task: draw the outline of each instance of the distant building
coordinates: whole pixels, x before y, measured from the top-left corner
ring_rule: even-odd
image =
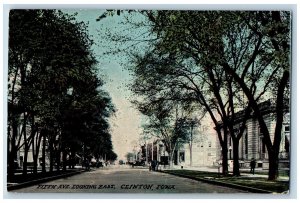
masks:
[[[179,149],[175,151],[174,159],[174,163],[175,165],[186,166],[195,166],[193,167],[202,166],[213,166],[216,162],[217,158],[216,154],[216,146],[215,142],[209,141],[205,141],[207,142],[194,142],[191,151],[189,144],[185,144]]]
[[[169,156],[169,155],[163,142],[159,139],[156,139],[149,141],[143,146],[142,147],[142,158],[145,162],[149,162],[153,160],[155,160],[165,164],[166,165],[168,164]]]
[[[192,142],[192,148],[189,142],[179,144],[175,150],[173,160],[174,165],[183,166],[181,167],[190,166],[196,167],[207,166],[205,167],[215,166],[222,162],[222,152],[219,140],[212,122],[207,122],[211,119],[207,118],[204,120],[206,128],[196,130],[194,137],[195,138]],[[239,144],[239,158],[241,167],[249,167],[249,163],[252,158],[256,159],[257,167],[267,169],[269,164],[268,159],[268,152],[257,120],[252,113],[246,123],[246,128]],[[289,168],[290,128],[290,114],[286,105],[282,131],[282,137],[280,146],[279,161],[279,168]],[[168,164],[169,155],[164,144],[161,140],[157,139],[149,142],[142,148],[144,160],[147,161],[155,160]],[[276,118],[274,115],[274,104],[269,100],[258,105],[263,115],[272,139],[273,141],[274,135]],[[233,166],[233,160],[232,141],[230,135],[228,135],[228,164],[231,169]],[[237,130],[242,121],[243,111],[236,112],[236,119],[234,124]],[[222,122],[218,123],[222,126]]]
[[[253,158],[256,159],[257,167],[259,167],[267,169],[269,164],[268,159],[268,154],[266,146],[264,142],[263,136],[260,131],[260,127],[257,118],[252,114],[246,123],[246,128],[240,141],[239,146],[239,155],[240,165],[248,167],[251,159]],[[286,109],[284,116],[284,118],[281,136],[282,136],[281,140],[279,156],[279,167],[284,168],[289,168],[289,163],[290,123],[290,113]],[[272,104],[270,100],[269,100],[258,105],[264,117],[265,122],[270,133],[271,139],[273,142],[274,137],[276,118],[274,115],[274,104]],[[229,167],[233,167],[232,141],[230,136],[228,136],[228,151]],[[237,130],[242,121],[240,119],[244,112],[240,111],[241,112],[237,112],[237,118],[234,122]],[[222,160],[221,150],[218,151],[217,159]],[[217,148],[221,149],[220,143]],[[222,125],[221,121],[219,125]]]
[[[194,167],[201,166],[214,166],[217,162],[217,152],[218,146],[217,142],[219,142],[217,138],[215,137],[215,133],[211,123],[208,123],[204,129],[199,127],[195,130],[194,135],[194,139],[188,143],[179,143],[174,151],[173,160],[173,164],[179,166],[196,166]],[[142,148],[143,159],[147,162],[153,160],[158,160],[161,164],[165,165],[169,165],[169,155],[164,144],[162,140],[158,139],[153,139],[155,140],[148,141]]]
[[[204,127],[198,127],[198,130],[195,131],[194,139],[188,143],[181,144],[175,152],[174,159],[174,164],[184,167],[187,166],[199,167],[202,166],[210,167],[215,165],[217,161],[217,156],[218,142],[219,142],[216,136],[213,128],[213,124],[210,122]]]

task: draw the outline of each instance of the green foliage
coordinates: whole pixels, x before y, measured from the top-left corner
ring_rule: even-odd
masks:
[[[104,152],[109,154],[113,160],[116,156],[112,150],[111,137],[109,133],[109,127],[108,119],[115,111],[109,94],[101,89],[103,83],[101,79],[96,76],[96,68],[97,62],[91,50],[93,42],[88,35],[86,25],[81,22],[76,22],[74,16],[67,15],[58,10],[11,10],[10,14],[9,35],[9,89],[8,102],[10,107],[9,114],[19,118],[21,113],[25,112],[29,115],[28,118],[20,118],[31,120],[33,127],[40,129],[47,129],[52,132],[47,134],[49,142],[59,152],[63,152],[67,150],[77,153],[81,153],[81,147],[83,143],[90,148],[94,156],[104,156]],[[9,135],[14,139],[22,135],[12,135],[9,130]],[[14,123],[13,119],[9,119],[9,126]],[[19,111],[13,111],[13,109],[18,106]],[[39,136],[37,132],[34,136]],[[55,142],[59,139],[59,143]]]
[[[216,110],[220,115],[223,122],[229,129],[232,139],[239,139],[242,134],[236,136],[233,131],[233,121],[235,121],[235,114],[240,106],[246,104],[240,100],[241,95],[245,94],[248,101],[248,108],[252,108],[258,118],[268,149],[270,160],[274,157],[277,159],[281,135],[282,118],[283,114],[282,107],[284,96],[288,96],[288,85],[290,66],[290,21],[289,12],[272,11],[256,12],[210,11],[199,12],[191,11],[159,11],[152,13],[149,19],[153,24],[152,28],[152,32],[156,33],[160,39],[150,52],[156,54],[161,58],[167,57],[171,59],[182,60],[192,59],[197,66],[202,70],[201,74],[212,94],[210,99],[206,94],[202,94],[202,104],[209,110]],[[257,104],[271,98],[277,99],[276,112],[277,120],[274,140],[271,141],[271,137],[263,117],[257,108]],[[198,80],[191,71],[185,74],[189,79],[193,86],[198,86]],[[270,169],[279,167],[272,164]],[[269,176],[273,179],[274,174]],[[211,105],[207,105],[209,101]]]
[[[153,36],[143,40],[148,42],[147,51],[142,51],[129,47],[134,65],[128,69],[133,73],[134,78],[131,90],[139,97],[133,101],[141,112],[150,117],[157,127],[167,126],[169,120],[159,118],[168,118],[171,109],[178,104],[186,108],[193,107],[198,104],[198,109],[204,108],[210,115],[218,130],[220,125],[214,114],[218,113],[223,123],[230,132],[237,145],[245,127],[245,123],[249,116],[251,107],[260,121],[260,126],[263,130],[269,153],[278,151],[280,142],[280,135],[282,123],[282,104],[285,99],[289,99],[290,46],[290,12],[282,11],[194,11],[157,10],[159,11],[140,11],[141,16],[146,16],[148,21],[144,23],[146,31],[151,33],[141,35]],[[273,145],[263,117],[257,108],[258,104],[269,99],[275,99],[277,103],[277,125]],[[236,113],[246,108],[248,113],[243,114],[242,124],[239,130],[240,134],[236,135],[234,131],[234,122],[236,118]],[[126,35],[125,39],[122,35],[111,40],[121,42],[130,41]],[[224,134],[224,140],[219,136],[221,147],[228,145]],[[224,149],[223,159],[226,155],[227,149]],[[269,154],[270,158],[279,154]],[[121,10],[118,15],[125,12]],[[162,122],[158,126],[157,121]],[[132,38],[133,43],[136,38]]]
[[[127,162],[129,162],[134,159],[135,155],[134,153],[130,152],[129,151],[126,155]]]

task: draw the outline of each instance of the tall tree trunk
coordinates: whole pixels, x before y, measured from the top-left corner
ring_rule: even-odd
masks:
[[[66,171],[67,165],[67,158],[66,143],[66,134],[63,133],[65,132],[62,132],[61,135],[61,144],[62,160],[62,167],[63,171]],[[61,130],[63,131],[65,130]]]
[[[170,168],[173,168],[174,164],[174,155],[176,147],[176,143],[173,148],[171,147],[172,145],[170,142],[170,149],[169,158],[169,162]]]
[[[60,171],[60,164],[61,164],[60,160],[61,156],[61,152],[60,149],[57,149],[56,154],[56,160],[57,166],[56,167],[57,171]]]
[[[65,135],[63,133],[61,134],[62,138],[61,147],[62,155],[62,159],[63,171],[66,171],[67,163],[67,154],[66,149],[65,140],[63,139]]]
[[[37,161],[38,157],[38,143],[36,139],[38,135],[34,135],[36,134],[35,124],[34,121],[34,117],[32,114],[31,119],[32,117],[31,122],[31,134],[30,136],[32,140],[32,149],[33,165],[33,173],[36,174],[37,174],[37,168],[38,162],[37,164],[38,160]]]
[[[24,114],[24,119],[23,124],[24,132],[23,130],[24,136],[24,154],[23,169],[23,175],[27,175],[27,162],[28,156],[29,146],[27,142],[26,124],[25,113]]]
[[[11,159],[10,146],[11,142],[10,133],[10,129],[8,129],[7,140],[7,161],[8,159],[7,164],[7,173],[8,177],[12,177],[14,175],[9,172],[11,167],[9,167],[10,162],[8,161]]]
[[[57,167],[57,171],[61,170],[60,169],[61,161],[61,153],[63,148],[62,147],[63,143],[62,145],[62,138],[61,133],[58,139],[59,140],[56,147],[56,157]],[[54,139],[56,140],[56,135]]]
[[[233,175],[236,176],[240,176],[239,163],[239,139],[238,139],[234,137],[232,137],[233,149]]]
[[[279,153],[277,151],[277,153],[273,151],[268,151],[269,161],[269,169],[268,180],[276,180],[278,177],[278,168],[279,164],[278,164],[279,162],[278,157]]]
[[[7,148],[8,152],[7,154],[8,156],[8,176],[11,177],[14,175],[15,171],[15,166],[14,161],[17,156],[17,150],[16,141],[18,134],[18,129],[17,116],[19,116],[16,112],[15,108],[16,108],[14,103],[15,97],[15,87],[19,70],[19,66],[17,64],[13,79],[11,93],[11,112],[8,112],[12,114],[11,116],[12,134],[10,141],[8,141],[8,144],[10,144],[10,147]],[[8,132],[9,135],[11,133],[9,129]]]
[[[274,141],[272,149],[270,152],[268,150],[269,160],[269,175],[268,179],[271,180],[275,180],[278,178],[279,156],[279,150],[282,137],[282,133],[283,115],[285,107],[284,100],[284,92],[288,82],[289,78],[289,71],[284,71],[284,72],[280,81],[277,92],[276,109],[276,124],[274,136]]]
[[[28,152],[29,148],[26,142],[24,145],[24,152],[23,167],[23,175],[27,175],[27,170],[28,166],[27,162],[28,164]]]
[[[210,116],[215,126],[215,129],[217,132],[219,142],[222,149],[222,174],[226,176],[228,173],[228,162],[227,149],[228,151],[227,142],[228,137],[227,134],[227,127],[225,122],[223,127],[224,131],[224,136],[222,136],[221,128],[222,130],[222,128],[218,122],[212,111],[212,110],[207,103],[201,91],[198,91],[199,103],[202,105],[204,105]]]
[[[16,139],[18,135],[18,125],[14,114],[12,117],[12,135],[11,139],[9,143],[10,145],[10,149],[8,146],[8,150],[10,150],[8,154],[8,176],[11,177],[14,175],[15,170],[15,166],[14,161],[17,156]]]
[[[33,134],[32,136],[32,149],[33,165],[33,173],[36,174],[37,174],[37,156],[36,149],[37,145],[35,143],[35,139]],[[33,127],[31,130],[33,131]]]
[[[267,148],[269,152],[273,150],[272,148],[273,148],[272,142],[271,140],[269,131],[263,117],[262,112],[261,112],[257,102],[254,97],[254,96],[250,90],[247,86],[245,82],[239,76],[227,63],[223,63],[225,64],[222,64],[225,71],[232,75],[237,83],[238,83],[247,97],[249,102],[249,104],[252,108],[254,112],[254,114],[258,121],[260,128],[262,135],[263,133],[265,143]],[[270,170],[271,170],[269,166],[269,180],[270,178]],[[272,156],[273,156],[273,153],[268,154]],[[274,157],[269,157],[269,159],[272,159]]]
[[[40,147],[42,139],[42,137],[44,133],[44,129],[42,129],[40,133],[36,132],[36,129],[33,135],[33,137],[36,133],[36,138],[35,151],[34,149],[32,150],[36,152],[35,153],[33,157],[34,159],[34,171],[35,175],[37,172],[37,168],[39,159],[38,160],[40,152]],[[31,138],[34,139],[34,138],[35,137]]]
[[[49,155],[50,153],[49,162],[50,162],[49,165],[49,171],[52,172],[53,172],[54,164],[54,155],[55,157],[54,152],[53,143],[52,139],[52,135],[50,133],[49,136]]]
[[[46,172],[46,132],[48,132],[49,131],[44,130],[47,131],[43,133],[42,138],[43,139],[42,142],[43,140],[42,147],[42,173],[45,173]]]
[[[67,165],[67,154],[66,149],[63,148],[62,151],[63,155],[62,159],[63,157],[63,171],[66,171]]]
[[[228,152],[227,142],[228,138],[227,127],[224,126],[223,136],[224,135],[222,143],[221,141],[222,153],[222,173],[224,176],[228,175],[228,156],[227,152]],[[217,131],[218,134],[221,134],[221,130],[219,128]]]

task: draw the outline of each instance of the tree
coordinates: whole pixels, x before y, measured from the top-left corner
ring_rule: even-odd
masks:
[[[130,152],[129,152],[126,154],[127,162],[132,162],[133,158],[134,160],[135,154],[131,152]]]
[[[33,148],[34,170],[36,174],[37,162],[41,146],[42,148],[43,172],[45,172],[46,144],[49,144],[50,160],[50,171],[53,171],[54,159],[57,163],[57,167],[59,171],[61,152],[63,156],[63,169],[66,170],[67,159],[75,156],[81,149],[82,140],[89,136],[102,137],[102,131],[109,135],[108,117],[115,111],[109,96],[105,91],[100,89],[104,82],[96,76],[96,66],[97,62],[90,48],[93,43],[87,34],[86,27],[83,23],[74,22],[75,18],[55,10],[11,10],[10,15],[9,62],[9,97],[8,104],[9,108],[8,135],[8,156],[9,176],[13,175],[15,167],[14,162],[18,150],[23,146],[25,147],[23,170],[25,176],[27,172],[27,156],[29,148]],[[102,144],[109,145],[108,149],[112,150],[110,136],[103,136],[106,141]],[[83,133],[76,132],[71,128],[80,126]],[[95,125],[97,132],[91,130]],[[113,152],[109,151],[113,157]],[[19,126],[22,130],[18,131]]]
[[[156,100],[185,99],[191,101],[197,100],[206,110],[215,124],[223,155],[223,173],[227,174],[227,134],[229,133],[233,142],[234,168],[234,175],[239,175],[238,150],[239,141],[246,127],[246,121],[253,112],[258,121],[268,149],[270,165],[269,170],[269,179],[273,180],[277,178],[278,162],[278,151],[280,143],[283,115],[286,110],[285,99],[289,97],[290,37],[290,12],[269,11],[252,12],[210,11],[199,12],[191,11],[143,11],[139,12],[148,19],[148,23],[142,23],[138,25],[147,25],[150,30],[146,28],[152,35],[144,40],[142,36],[149,36],[149,34],[141,34],[138,40],[119,37],[115,40],[137,42],[148,41],[150,51],[137,55],[135,50],[131,50],[132,55],[136,58],[135,62],[136,66],[132,72],[137,75],[135,83],[141,86],[138,90],[133,91],[141,96],[146,91],[152,102]],[[269,98],[275,98],[276,102],[275,107],[276,127],[273,141],[272,141],[263,116],[258,105]],[[242,117],[241,124],[236,130],[235,121],[238,115]],[[215,112],[221,117],[222,125],[218,122]],[[187,93],[184,98],[182,92],[183,87]],[[118,10],[119,15],[125,11]],[[243,113],[237,114],[241,109]],[[164,77],[165,73],[169,75]]]
[[[135,67],[131,69],[135,76],[135,80],[133,84],[132,91],[138,95],[146,98],[146,102],[145,106],[150,106],[154,103],[164,102],[182,103],[186,108],[197,107],[192,110],[197,111],[199,115],[203,114],[200,112],[208,112],[215,124],[219,139],[224,152],[227,152],[227,131],[223,131],[223,137],[222,134],[222,130],[217,119],[215,111],[217,108],[215,100],[210,87],[207,84],[207,79],[203,77],[204,74],[193,62],[184,60],[180,61],[180,56],[175,57],[171,57],[167,54],[162,57],[158,51],[156,50],[142,56],[136,56]],[[223,163],[227,163],[227,153],[223,153]],[[227,175],[227,164],[224,164],[223,173]]]
[[[195,141],[195,137],[194,132],[195,128],[196,128],[200,126],[200,121],[194,118],[186,118],[188,119],[184,119],[180,120],[181,124],[182,125],[180,125],[183,131],[184,136],[185,134],[185,138],[184,140],[188,142],[190,153],[190,166],[194,165],[193,164],[192,162],[193,158],[193,152],[192,154],[193,148],[193,142]]]
[[[143,101],[134,101],[134,103],[141,113],[146,114],[147,122],[143,126],[145,136],[157,138],[165,144],[166,150],[168,154],[169,162],[170,166],[172,167],[174,159],[174,153],[176,149],[178,149],[180,144],[187,142],[188,133],[186,126],[186,122],[187,118],[185,114],[186,114],[186,110],[177,104],[173,102],[166,102],[166,100],[162,100],[159,102],[153,102],[153,101],[149,103],[148,99],[149,99],[146,95],[147,93],[145,92],[145,97]]]
[[[224,95],[220,95],[220,91],[224,87],[223,80],[227,79],[227,84],[230,89],[231,96],[236,92],[232,84],[232,79],[225,77],[225,72],[217,68],[214,63],[203,62],[198,60],[194,63],[184,55],[180,54],[180,47],[183,43],[177,40],[185,37],[185,32],[181,27],[180,23],[185,23],[186,19],[180,19],[180,14],[185,14],[185,18],[192,13],[177,12],[141,11],[141,13],[148,17],[150,22],[149,24],[152,29],[150,30],[157,38],[150,37],[149,41],[151,50],[144,54],[136,54],[134,49],[131,53],[135,59],[133,63],[137,66],[129,69],[135,74],[136,78],[133,84],[133,91],[138,95],[148,95],[149,103],[161,100],[172,100],[178,102],[183,102],[188,103],[199,102],[211,116],[215,124],[219,139],[224,152],[223,157],[223,173],[227,174],[227,126],[230,112],[225,112],[229,102],[226,100],[231,100],[232,105],[233,97],[228,97],[224,99]],[[223,120],[227,120],[221,129],[217,119],[214,111],[218,112]],[[132,39],[125,37],[116,37],[117,41],[137,41],[136,38]],[[169,41],[172,36],[177,36],[179,39]],[[173,26],[175,21],[179,19],[178,25]],[[222,128],[225,129],[223,138],[221,132]],[[205,59],[211,54],[207,53],[204,57]],[[152,71],[158,69],[155,75]],[[235,165],[240,166],[237,162]],[[186,90],[182,93],[182,89]],[[143,40],[148,42],[148,39]],[[154,98],[159,96],[159,99]],[[210,69],[206,67],[215,68]],[[184,97],[184,93],[187,93]],[[237,171],[237,175],[240,173]]]
[[[270,163],[269,174],[269,180],[276,179],[278,167],[278,149],[280,144],[284,102],[284,93],[287,89],[289,74],[289,35],[290,31],[289,26],[290,20],[288,12],[226,12],[220,11],[214,12],[157,11],[147,13],[149,19],[153,24],[153,31],[163,39],[159,41],[158,47],[165,52],[177,57],[178,53],[188,59],[192,58],[197,65],[201,64],[213,85],[213,91],[216,97],[218,106],[223,111],[221,98],[217,95],[218,85],[213,81],[215,74],[211,74],[216,70],[220,70],[224,71],[241,91],[248,98],[247,113],[252,108],[263,132],[268,150]],[[271,87],[278,87],[275,95],[276,99],[276,116],[277,120],[273,145],[262,114],[258,106],[264,100],[267,95],[272,95]],[[226,116],[225,112],[221,112],[223,116],[222,120],[224,125],[229,124],[230,118],[234,118],[233,112],[234,108],[231,107],[231,112]],[[229,128],[231,136],[236,143],[240,136],[234,136],[232,126],[224,126],[223,129]]]
[[[279,148],[281,140],[281,135],[284,112],[288,109],[287,105],[289,98],[290,54],[290,12],[271,11],[273,12],[260,12],[240,13],[241,17],[251,30],[259,39],[262,38],[267,46],[262,48],[261,50],[254,50],[253,55],[258,55],[260,51],[269,53],[273,59],[272,62],[268,68],[258,68],[256,74],[251,73],[248,66],[243,68],[243,75],[233,71],[231,67],[223,60],[223,66],[226,71],[233,76],[235,80],[243,90],[248,99],[251,106],[259,122],[260,128],[262,133],[268,150],[269,160],[269,180],[275,180],[278,176],[278,166]],[[271,135],[259,107],[260,97],[270,92],[271,91],[275,100],[275,110],[276,124],[273,141],[271,139]],[[245,78],[249,75],[263,79],[262,89],[255,94],[251,94]],[[249,21],[252,17],[254,20]]]

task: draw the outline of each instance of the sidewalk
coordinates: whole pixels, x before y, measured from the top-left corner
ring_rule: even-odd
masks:
[[[35,179],[24,182],[15,183],[11,182],[7,182],[7,191],[11,191],[17,189],[29,186],[41,183],[62,178],[68,177],[79,174],[86,171],[83,169],[76,169],[78,170],[74,170],[66,171],[65,173],[57,175],[54,175],[46,177]]]
[[[255,174],[250,174],[250,170],[245,168],[240,170],[241,174],[239,177],[233,176],[222,176],[221,172],[221,168],[219,168],[219,172],[217,167],[185,167],[181,168],[181,166],[175,166],[171,168],[161,168],[161,172],[171,174],[177,176],[191,179],[221,186],[229,187],[244,190],[249,192],[258,193],[282,193],[286,194],[289,190],[289,176],[284,176],[280,177],[275,181],[268,181],[267,170],[257,169]],[[230,172],[230,167],[229,170],[229,174],[233,174]]]
[[[241,176],[257,178],[268,178],[268,175],[266,174],[261,174],[262,172],[267,173],[267,170],[263,170],[262,168],[256,168],[255,171],[256,172],[254,175],[250,173],[250,169],[246,168],[240,168],[240,172]],[[207,167],[203,166],[199,167],[189,166],[184,166],[183,169],[186,170],[200,171],[207,172],[213,172],[217,173],[220,172],[221,174],[221,168],[219,169],[220,171],[218,171],[218,167]],[[278,181],[289,181],[289,177],[287,176],[279,176],[278,179]],[[173,166],[173,168],[171,169],[163,169],[162,167],[162,170],[180,170],[181,168],[181,166]],[[232,168],[229,168],[229,174],[232,174]]]

